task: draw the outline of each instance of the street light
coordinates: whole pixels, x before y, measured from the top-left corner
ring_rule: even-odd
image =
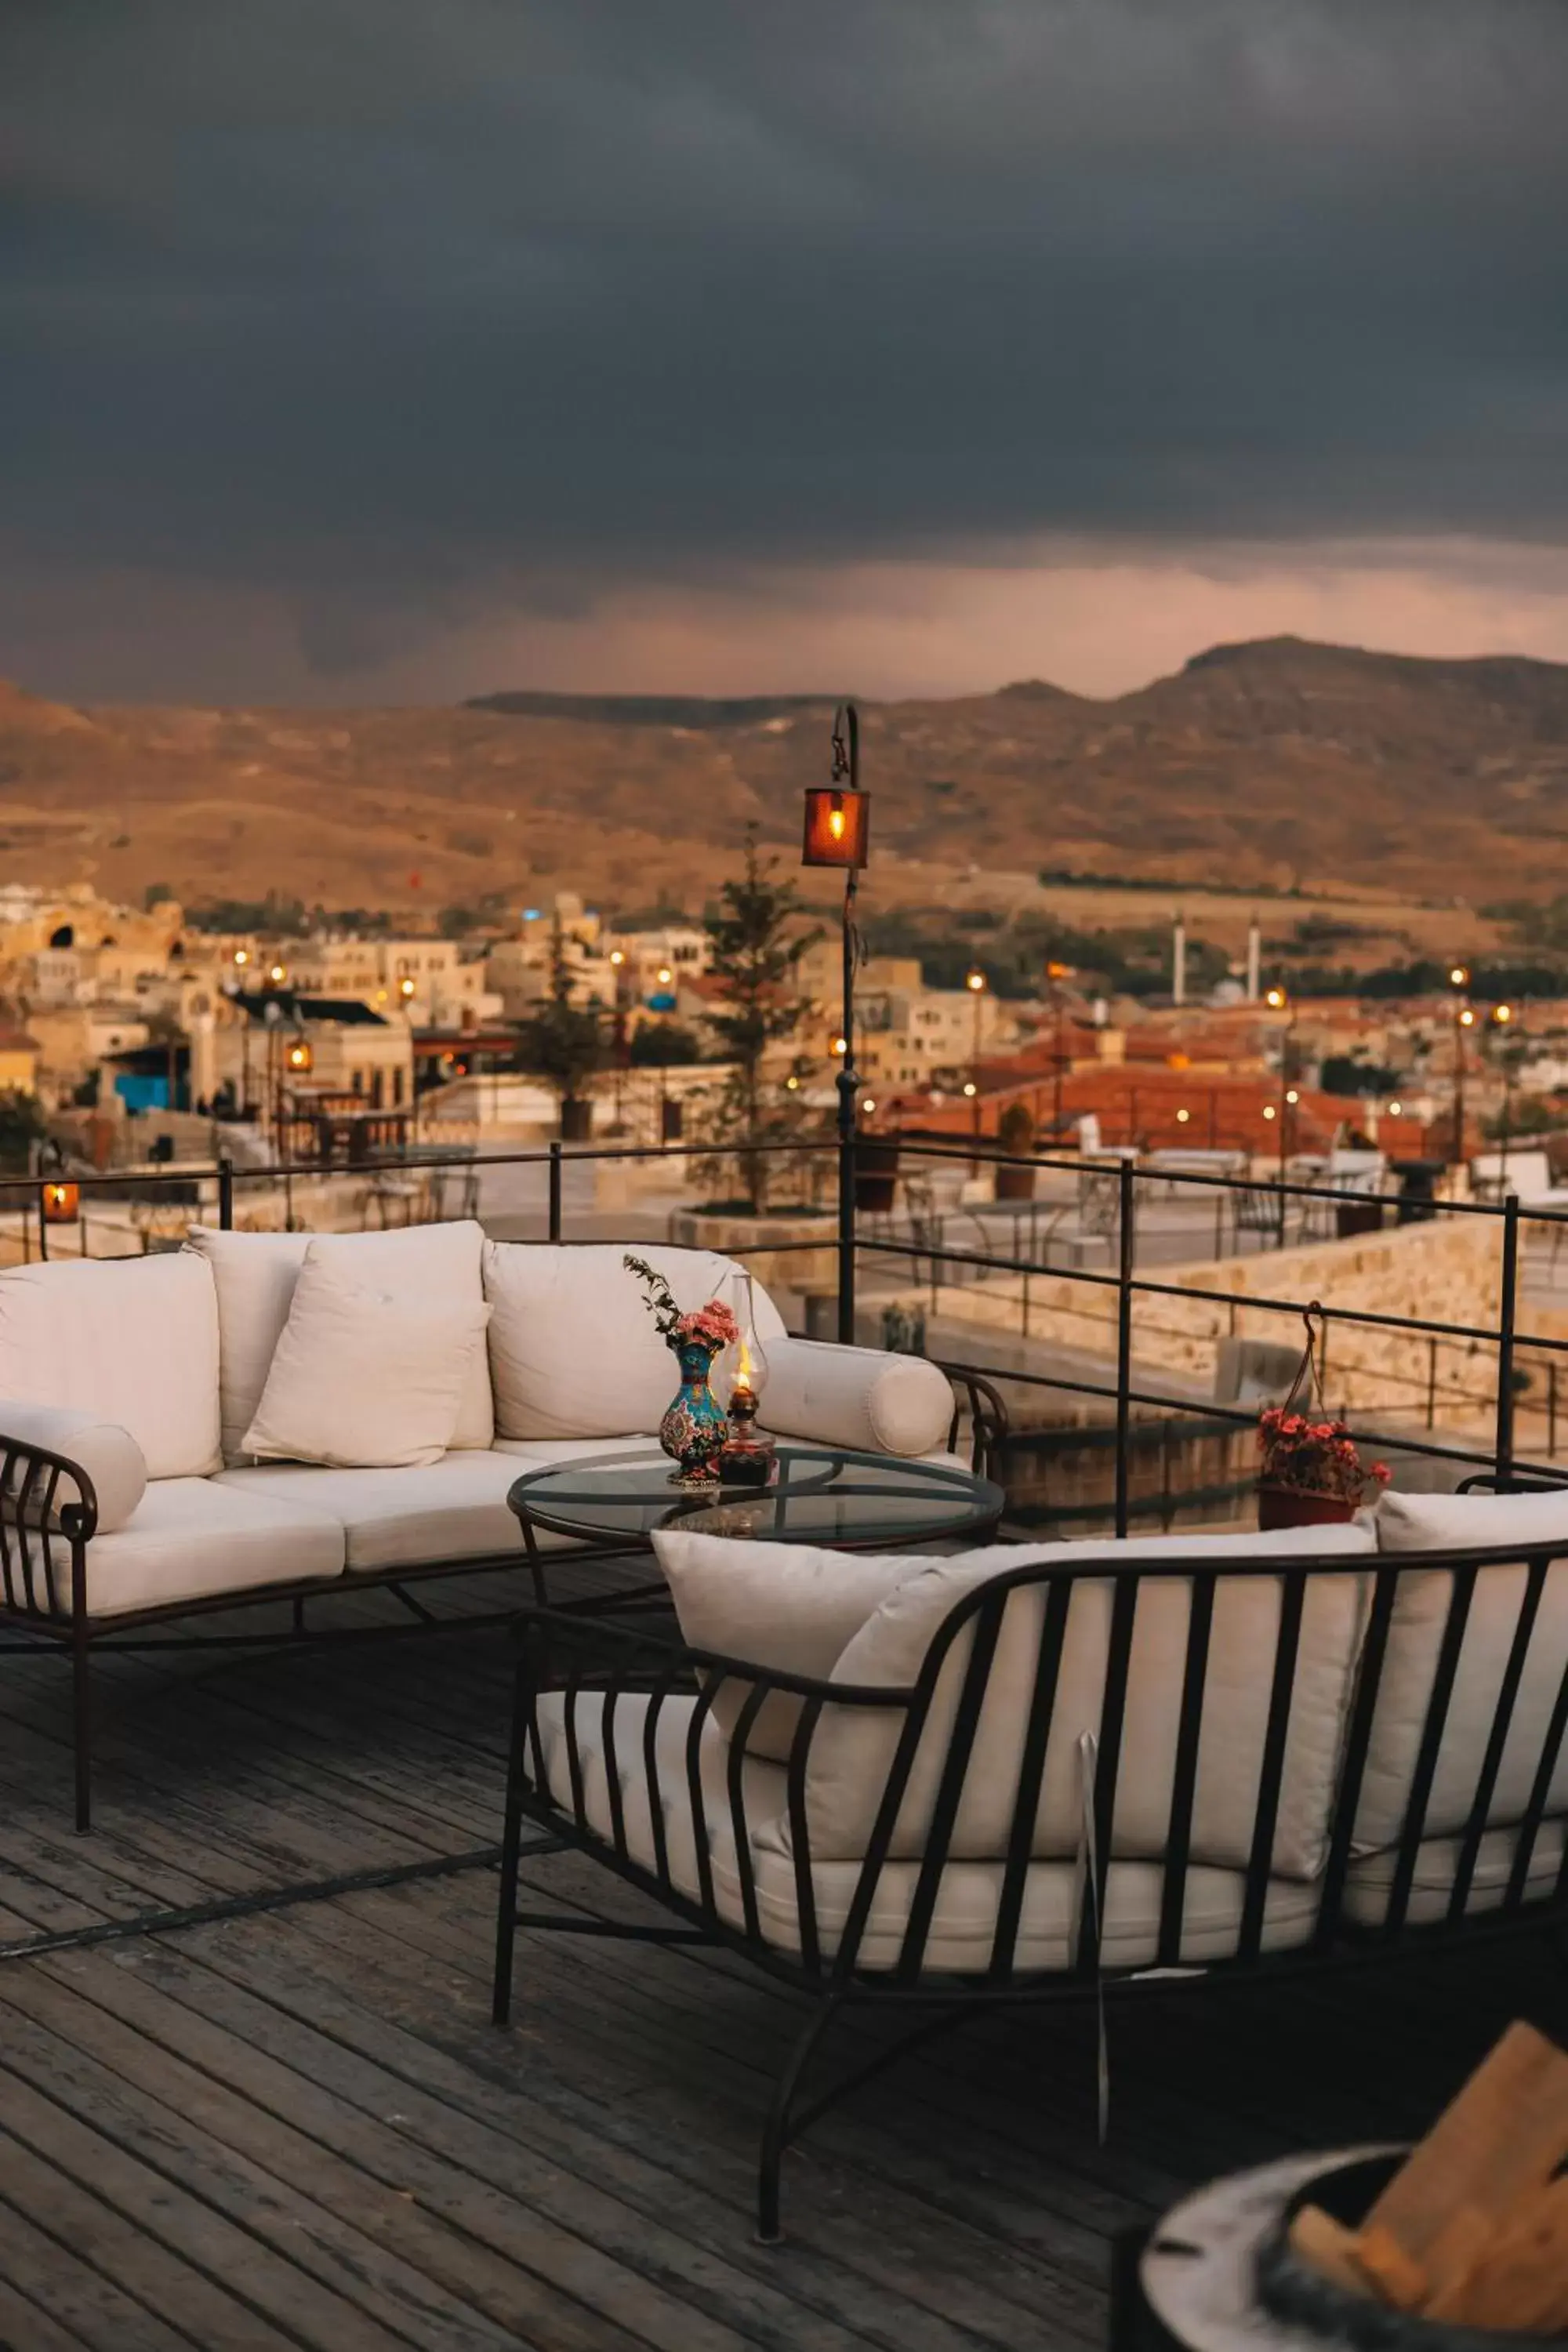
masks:
[[[1505,1052],[1502,1056],[1503,1095],[1500,1139],[1500,1188],[1506,1194],[1507,1164],[1511,1126],[1511,1093],[1513,1068]],[[1505,1002],[1493,1006],[1489,1020],[1500,1033],[1505,1032],[1513,1020],[1513,1007]]]
[[[978,1076],[981,1058],[984,997],[987,986],[986,974],[977,966],[972,966],[965,976],[965,985],[973,997],[974,1013],[972,1065],[975,1083],[966,1087],[964,1091],[973,1098],[973,1132],[977,1145],[982,1131],[982,1108],[979,1097]],[[979,1175],[980,1164],[978,1153],[972,1162],[972,1174]]]
[[[1066,1065],[1064,1047],[1064,1001],[1061,983],[1072,974],[1073,967],[1056,960],[1048,960],[1046,966],[1047,995],[1054,1011],[1054,1082],[1053,1133],[1059,1139],[1064,1121],[1064,1086]]]
[[[854,974],[861,946],[854,915],[858,875],[868,860],[869,797],[859,786],[858,713],[854,702],[845,702],[836,711],[831,739],[830,776],[827,786],[808,788],[805,795],[802,865],[840,869],[846,877],[841,919],[843,1058],[837,1080],[839,1193],[838,1339],[844,1344],[854,1340],[854,1224],[856,1202],[855,1151],[858,1085],[854,1065]]]
[[[1449,986],[1456,992],[1453,1003],[1454,1074],[1454,1102],[1451,1165],[1458,1167],[1464,1160],[1466,1063],[1464,1032],[1474,1024],[1475,1013],[1463,997],[1470,982],[1469,969],[1458,962],[1448,970]]]

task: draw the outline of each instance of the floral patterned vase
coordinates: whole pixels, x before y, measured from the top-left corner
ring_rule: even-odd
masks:
[[[675,1349],[681,1373],[681,1387],[659,1423],[658,1434],[662,1449],[679,1465],[675,1483],[696,1486],[718,1483],[720,1456],[728,1436],[728,1422],[710,1385],[710,1374],[719,1347],[690,1339]]]

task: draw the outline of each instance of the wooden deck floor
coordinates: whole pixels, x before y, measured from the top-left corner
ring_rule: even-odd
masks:
[[[368,1650],[113,1661],[102,1670],[98,1829],[79,1841],[68,1829],[68,1679],[54,1661],[0,1661],[0,2344],[22,2352],[311,2347],[313,2352],[479,2352],[526,2345],[546,2352],[732,2352],[741,2346],[926,2352],[1102,2345],[1108,2241],[1201,2179],[1270,2154],[1418,2128],[1513,2014],[1568,2032],[1568,1975],[1538,1940],[1286,1989],[1165,1991],[1113,2016],[1111,2140],[1095,2146],[1092,2029],[1076,2009],[974,2029],[904,2063],[812,2132],[786,2167],[787,2247],[765,2252],[750,2240],[752,2175],[764,2083],[796,2021],[791,2000],[730,1959],[564,1937],[521,1939],[518,2027],[500,2036],[487,2022],[495,1874],[484,1865],[174,1930],[131,1926],[144,1915],[350,1871],[396,1870],[482,1851],[499,1833],[506,1643],[489,1633]],[[610,1909],[627,1899],[581,1862],[551,1856],[529,1874],[558,1903]],[[116,1924],[107,1940],[17,1953],[15,1946]]]

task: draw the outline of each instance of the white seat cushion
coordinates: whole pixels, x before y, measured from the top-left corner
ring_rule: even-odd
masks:
[[[216,1479],[170,1479],[153,1482],[124,1527],[91,1540],[86,1553],[89,1613],[96,1617],[305,1580],[337,1577],[344,1566],[343,1531],[331,1517],[308,1507],[302,1500],[229,1492]]]
[[[433,1464],[448,1450],[475,1361],[482,1361],[488,1308],[478,1296],[390,1292],[374,1276],[366,1281],[349,1272],[343,1254],[324,1254],[313,1244],[299,1276],[260,1402],[243,1442],[247,1456],[347,1467],[384,1467]]]
[[[376,1233],[314,1235],[307,1233],[242,1233],[192,1227],[186,1249],[208,1263],[216,1283],[217,1328],[221,1335],[221,1442],[223,1460],[233,1466],[245,1459],[244,1441],[264,1391],[275,1349],[288,1319],[294,1287],[308,1253],[314,1245],[352,1276],[397,1295],[447,1302],[463,1296],[483,1300],[479,1262],[485,1236],[477,1221],[462,1220]],[[471,1367],[452,1442],[453,1449],[489,1448],[495,1430],[488,1360],[480,1350]]]
[[[0,1456],[7,1437],[76,1464],[90,1483],[96,1503],[96,1530],[106,1534],[123,1525],[137,1508],[149,1481],[145,1458],[128,1431],[93,1412],[0,1401]],[[54,1493],[54,1512],[80,1501],[80,1487],[77,1481],[63,1475]],[[23,1481],[23,1465],[18,1459],[12,1483],[13,1497],[17,1496]],[[42,1486],[31,1490],[33,1508],[42,1506]]]
[[[1216,1580],[1189,1846],[1194,1860],[1241,1871],[1250,1859],[1283,1589],[1269,1559],[1370,1555],[1371,1529],[1353,1524],[1297,1530],[1037,1546],[998,1546],[914,1564],[841,1653],[832,1678],[868,1687],[910,1687],[949,1612],[961,1599],[1014,1568],[1103,1560],[1127,1570],[1164,1561],[1257,1559],[1258,1574]],[[1273,1870],[1282,1876],[1311,1878],[1323,1865],[1367,1595],[1364,1574],[1313,1576],[1307,1586],[1273,1847]],[[1191,1601],[1184,1575],[1142,1579],[1136,1604],[1111,1842],[1112,1854],[1130,1860],[1161,1857],[1168,1841]],[[1046,1587],[1032,1583],[1007,1601],[952,1831],[954,1858],[994,1861],[1005,1856],[1040,1650]],[[1115,1582],[1112,1576],[1077,1580],[1068,1609],[1032,1848],[1039,1860],[1076,1854],[1082,1814],[1081,1735],[1100,1736]],[[864,1852],[897,1747],[902,1711],[826,1707],[816,1729],[805,1792],[814,1850],[825,1855]],[[971,1620],[946,1654],[894,1832],[894,1859],[922,1853],[973,1636]]]
[[[385,1468],[331,1468],[289,1464],[270,1464],[222,1472],[216,1483],[237,1493],[288,1500],[336,1521],[345,1537],[347,1567],[351,1573],[425,1565],[453,1559],[522,1554],[520,1526],[505,1498],[523,1468],[514,1456],[498,1452],[454,1451],[430,1465]]]
[[[647,1697],[630,1694],[617,1700],[614,1717],[614,1755],[627,1852],[648,1870],[658,1867],[652,1807],[657,1801],[663,1825],[668,1874],[679,1892],[700,1900],[697,1828],[689,1790],[686,1746],[695,1700],[672,1696],[658,1709],[652,1799],[644,1748]],[[760,1929],[765,1941],[783,1951],[798,1954],[801,1942],[794,1864],[779,1834],[786,1776],[777,1765],[748,1757],[742,1778]],[[1005,1869],[1000,1864],[952,1863],[943,1870],[922,1965],[932,1972],[976,1973],[990,1962]],[[1074,1864],[1037,1861],[1027,1871],[1014,1965],[1022,1969],[1060,1969],[1075,1960],[1079,1875]],[[1155,1959],[1164,1875],[1156,1864],[1115,1864],[1108,1873],[1103,1961],[1116,1969],[1147,1966]],[[745,1913],[728,1782],[730,1748],[710,1714],[700,1742],[700,1778],[714,1903],[723,1919],[743,1927]],[[1222,1959],[1236,1951],[1246,1885],[1240,1874],[1194,1866],[1188,1874],[1180,1958],[1192,1966]],[[880,1876],[858,1962],[868,1969],[891,1968],[899,1959],[918,1879],[918,1864],[889,1864]],[[590,1828],[607,1843],[615,1842],[602,1698],[584,1692],[574,1704],[574,1734],[584,1777],[584,1806]],[[847,1858],[814,1864],[812,1881],[819,1941],[826,1955],[835,1953],[859,1880],[859,1862]],[[1318,1901],[1316,1889],[1277,1879],[1266,1897],[1262,1943],[1270,1951],[1305,1943],[1312,1934]],[[563,1694],[551,1692],[538,1703],[548,1791],[569,1812],[573,1800]]]
[[[1452,1837],[1423,1841],[1417,1849],[1405,1916],[1410,1924],[1425,1924],[1446,1917],[1460,1854],[1462,1839]],[[1517,1825],[1487,1831],[1480,1839],[1465,1909],[1466,1917],[1498,1909],[1505,1897],[1521,1832]],[[1346,1876],[1344,1914],[1361,1925],[1379,1926],[1386,1916],[1397,1863],[1396,1852],[1387,1849],[1352,1864]],[[1531,1849],[1525,1885],[1526,1900],[1544,1899],[1553,1894],[1563,1862],[1568,1827],[1561,1817],[1542,1821]]]
[[[151,1479],[205,1476],[220,1466],[218,1412],[219,1327],[216,1297],[210,1270],[182,1252],[137,1258],[63,1262],[19,1267],[0,1274],[0,1397],[37,1404],[89,1412],[128,1431],[140,1448]]]
[[[1366,1854],[1397,1842],[1404,1827],[1453,1587],[1448,1571],[1410,1569],[1401,1576],[1384,1657],[1355,1828],[1355,1852]],[[1527,1570],[1522,1562],[1485,1568],[1476,1580],[1423,1827],[1426,1840],[1461,1834],[1469,1818],[1526,1591]],[[1568,1493],[1508,1496],[1388,1495],[1374,1517],[1381,1552],[1393,1558],[1414,1552],[1521,1543],[1568,1547]],[[1490,1826],[1517,1822],[1528,1805],[1552,1710],[1568,1664],[1568,1557],[1549,1569],[1487,1817]],[[1548,1814],[1568,1811],[1568,1740],[1563,1740],[1548,1797]]]
[[[578,1462],[603,1460],[617,1454],[644,1454],[655,1465],[667,1461],[655,1438],[646,1433],[634,1433],[616,1437],[548,1439],[497,1439],[494,1450],[512,1457],[517,1465],[516,1475],[522,1475],[527,1470],[563,1466]]]
[[[488,1244],[484,1255],[484,1290],[493,1310],[489,1337],[498,1433],[509,1439],[606,1437],[627,1430],[654,1431],[680,1382],[675,1357],[658,1334],[642,1285],[623,1265],[624,1244]],[[735,1263],[712,1252],[640,1244],[637,1252],[663,1275],[682,1310],[695,1308],[714,1297],[729,1300]],[[784,1333],[781,1317],[760,1286],[753,1286],[755,1322],[764,1349]]]

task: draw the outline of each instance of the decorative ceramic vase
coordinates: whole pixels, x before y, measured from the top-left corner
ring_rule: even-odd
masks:
[[[718,1348],[703,1340],[686,1340],[675,1349],[681,1373],[680,1389],[663,1416],[658,1433],[661,1448],[677,1463],[676,1484],[697,1486],[719,1483],[719,1459],[728,1437],[728,1421],[710,1385],[710,1376]]]
[[[1349,1522],[1357,1506],[1343,1497],[1260,1483],[1258,1491],[1259,1530],[1268,1531],[1314,1525]]]

